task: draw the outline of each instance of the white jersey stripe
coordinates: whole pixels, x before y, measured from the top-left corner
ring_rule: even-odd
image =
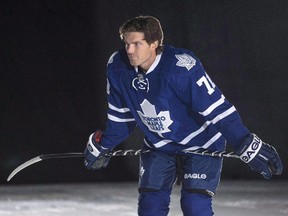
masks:
[[[182,151],[192,150],[192,151],[202,148],[206,149],[210,147],[214,142],[220,138],[222,134],[219,132],[215,135],[202,146],[195,146],[188,148]]]
[[[174,142],[171,140],[161,140],[161,141],[154,144],[153,145],[157,148],[159,148],[171,142]]]
[[[190,134],[180,142],[179,143],[184,145],[186,144],[192,139],[198,135],[206,129],[211,123],[215,124],[216,123],[220,120],[223,119],[228,116],[235,111],[236,111],[236,109],[233,105],[231,108],[222,113],[217,116],[211,121],[206,121],[199,129],[195,131]]]
[[[116,107],[110,103],[108,103],[108,107],[112,110],[119,112],[119,113],[123,113],[130,112],[130,109],[128,108],[118,108]]]
[[[180,142],[179,143],[184,145],[186,144],[192,139],[205,130],[211,123],[211,121],[208,121],[204,123],[199,129],[195,131],[190,134]]]
[[[134,118],[130,118],[124,119],[116,117],[112,115],[109,114],[107,115],[109,120],[111,120],[115,122],[131,122],[136,120]]]
[[[197,130],[190,134],[184,139],[180,142],[178,143],[185,145],[195,137],[205,130],[211,123],[214,124],[218,122],[220,120],[228,116],[235,111],[236,111],[236,109],[233,105],[232,107],[214,118],[212,121],[207,121]],[[197,146],[192,147],[185,150],[195,150],[201,148],[207,148],[212,145],[215,141],[221,137],[221,133],[219,132],[215,135],[201,147]],[[159,148],[173,141],[169,140],[161,140],[161,141],[154,144],[153,145],[157,148]]]
[[[202,112],[200,112],[198,113],[202,115],[205,116],[209,115],[212,111],[225,102],[225,98],[224,95],[221,95],[221,98],[217,101],[214,103],[204,111]]]
[[[215,124],[219,121],[223,119],[231,114],[236,111],[236,109],[233,105],[231,108],[222,113],[215,117],[212,121],[213,124]]]

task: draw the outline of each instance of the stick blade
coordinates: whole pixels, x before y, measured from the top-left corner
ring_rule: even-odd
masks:
[[[35,157],[25,162],[14,169],[9,176],[8,175],[7,182],[8,182],[19,172],[27,167],[32,165],[42,160],[41,155],[36,157]]]

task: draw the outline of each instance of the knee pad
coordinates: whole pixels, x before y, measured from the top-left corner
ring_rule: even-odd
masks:
[[[170,198],[171,190],[158,190],[146,188],[140,188],[139,190],[138,209],[138,215],[141,216],[156,216],[154,215],[161,216],[167,216],[169,211]]]
[[[210,216],[214,215],[212,207],[212,196],[205,191],[207,190],[182,190],[181,197],[181,207],[184,216]]]
[[[139,182],[139,187],[142,188],[152,188],[160,190],[164,190],[172,188],[176,178],[176,160],[175,156],[173,156],[156,152],[151,151],[141,155],[140,160],[141,172]]]

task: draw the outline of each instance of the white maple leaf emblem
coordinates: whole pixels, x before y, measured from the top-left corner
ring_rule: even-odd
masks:
[[[176,65],[182,67],[186,67],[188,71],[194,66],[196,65],[196,60],[191,56],[185,53],[183,54],[179,54],[174,56],[178,59],[178,63],[177,61]]]
[[[140,105],[143,111],[143,114],[141,111],[137,111],[137,112],[141,119],[143,123],[147,126],[149,130],[157,133],[161,136],[162,133],[170,132],[169,126],[174,122],[171,120],[169,111],[162,111],[157,114],[156,111],[155,106],[151,104],[148,100],[145,99]]]

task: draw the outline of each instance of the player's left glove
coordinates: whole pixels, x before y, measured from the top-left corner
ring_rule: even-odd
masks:
[[[246,138],[240,146],[235,152],[235,153],[239,155],[241,160],[248,164],[252,170],[259,171],[265,179],[269,179],[274,175],[279,175],[282,173],[283,167],[281,160],[275,148],[266,143],[262,142],[262,140],[254,134],[250,134],[250,136]]]
[[[109,156],[104,156],[111,150],[103,147],[99,144],[101,139],[102,133],[102,131],[101,130],[97,130],[95,133],[91,134],[88,140],[87,146],[84,151],[85,160],[84,161],[84,165],[85,165],[87,169],[91,169],[91,168],[95,170],[107,167],[111,157]]]

